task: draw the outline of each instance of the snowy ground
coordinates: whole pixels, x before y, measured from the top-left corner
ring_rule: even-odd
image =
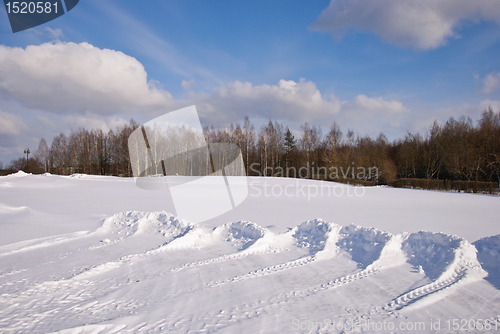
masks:
[[[131,179],[77,175],[67,177],[45,175],[35,176],[20,173],[0,178],[0,333],[108,333],[263,332],[272,333],[299,332],[326,333],[357,332],[412,332],[417,333],[469,331],[479,333],[500,332],[500,222],[498,216],[500,196],[397,189],[385,187],[363,188],[307,180],[249,178],[250,187],[248,199],[234,210],[197,226],[177,216],[168,192],[140,190]]]

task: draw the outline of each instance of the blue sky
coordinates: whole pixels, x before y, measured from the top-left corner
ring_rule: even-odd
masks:
[[[452,116],[468,115],[475,121],[488,105],[500,110],[500,2],[489,0],[423,0],[419,2],[408,0],[254,1],[144,1],[82,0],[73,10],[57,19],[26,31],[12,34],[4,7],[0,10],[0,160],[5,164],[21,155],[25,147],[35,148],[42,137],[50,144],[56,134],[80,127],[110,129],[132,118],[141,122],[188,105],[196,105],[203,123],[222,127],[232,122],[241,122],[247,114],[258,127],[267,119],[277,120],[290,126],[297,134],[303,122],[320,125],[325,133],[335,120],[345,132],[350,128],[359,134],[375,137],[383,131],[391,140],[402,137],[408,132],[424,132],[434,120],[445,121]]]

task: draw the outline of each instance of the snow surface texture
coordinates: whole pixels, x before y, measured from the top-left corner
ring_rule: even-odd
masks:
[[[211,226],[193,224],[165,211],[124,211],[110,215],[102,214],[99,205],[77,193],[72,195],[74,181],[84,193],[86,185],[119,188],[109,206],[120,206],[114,202],[126,201],[127,193],[120,190],[123,179],[86,176],[34,176],[18,174],[0,179],[0,227],[4,239],[0,246],[0,333],[109,333],[264,332],[268,333],[289,332],[335,333],[352,332],[351,324],[359,325],[353,332],[398,332],[402,326],[414,328],[413,332],[454,332],[447,323],[448,319],[487,320],[500,330],[500,235],[484,237],[471,244],[467,239],[442,232],[419,231],[394,233],[355,224],[341,225],[318,218],[290,226],[280,222],[287,214],[262,207],[277,224],[266,226],[242,220]],[[37,188],[56,201],[51,208],[33,207],[29,197]],[[74,196],[75,208],[60,205],[68,196]],[[469,196],[474,202],[491,201],[491,196]],[[16,196],[24,196],[26,205],[16,205]],[[19,232],[19,224],[24,225],[26,236]],[[387,330],[387,324],[392,324],[395,330]],[[13,237],[12,243],[7,240],[9,232]],[[425,197],[425,192],[413,191]],[[437,320],[441,330],[436,330]]]

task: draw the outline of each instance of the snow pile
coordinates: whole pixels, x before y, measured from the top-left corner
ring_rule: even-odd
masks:
[[[419,274],[425,273],[431,282],[410,290],[394,299],[383,308],[387,311],[393,311],[405,308],[410,311],[430,305],[442,299],[451,294],[453,290],[463,284],[481,280],[486,274],[477,259],[475,247],[465,240],[455,236],[451,236],[443,233],[437,233],[422,231],[416,233],[406,234],[406,238],[402,244],[402,249],[405,253],[409,263],[418,269]]]
[[[369,228],[352,225],[343,227],[340,231],[340,236],[337,244],[340,249],[350,254],[353,261],[357,262],[360,268],[364,269],[371,264],[380,258],[382,250],[391,237],[391,234],[373,228]]]
[[[453,261],[455,257],[455,250],[461,246],[461,239],[457,237],[447,235],[443,233],[435,233],[420,231],[420,232],[410,234],[403,244],[403,249],[409,258],[409,262],[416,267],[421,266],[428,277],[435,279],[440,276]]]
[[[293,236],[296,240],[297,247],[308,248],[310,252],[310,254],[314,254],[324,249],[325,248],[330,231],[332,231],[332,224],[325,222],[320,219],[315,219],[303,223],[293,229]]]
[[[187,230],[186,229],[186,233],[179,234],[177,238],[171,240],[164,243],[158,250],[159,252],[164,251],[180,250],[189,249],[197,249],[205,247],[216,242],[216,239],[213,234],[211,230],[202,226],[197,225],[193,225],[193,227]]]
[[[406,238],[405,234],[400,234],[396,235],[392,235],[386,243],[380,252],[379,257],[372,263],[366,266],[367,271],[373,270],[377,270],[386,269],[399,266],[407,262],[407,257],[402,248],[402,244]]]
[[[97,230],[97,233],[114,235],[123,238],[144,233],[149,234],[160,235],[169,239],[162,245],[169,249],[198,248],[218,240],[229,242],[241,250],[247,249],[266,234],[270,232],[266,229],[254,223],[242,221],[224,224],[211,230],[204,227],[179,218],[165,211],[157,212],[144,212],[130,211],[116,214],[104,220],[102,227]]]
[[[348,256],[357,263],[359,269],[380,269],[393,267],[407,262],[412,265],[420,272],[425,274],[431,280],[443,280],[451,283],[465,278],[473,280],[481,278],[486,275],[476,257],[476,249],[464,239],[442,233],[436,233],[424,231],[394,235],[374,228],[369,228],[353,225],[343,227],[320,219],[316,219],[303,223],[291,230],[296,241],[296,246],[309,249],[310,255],[314,255],[316,259],[328,259],[341,253]],[[495,237],[483,243],[485,261],[492,265],[500,262],[500,247],[499,238]]]
[[[475,248],[465,240],[455,236],[451,236],[443,233],[436,233],[421,231],[409,235],[403,244],[403,249],[408,257],[408,262],[416,267],[421,267],[427,276],[433,280],[444,277],[451,277],[455,278],[460,275],[475,269],[481,277],[484,274],[478,271],[481,267],[477,260]]]
[[[496,287],[500,290],[500,235],[495,235],[497,236],[492,236],[481,239],[473,243],[477,250],[477,257],[483,268],[488,274],[486,279]]]
[[[171,240],[186,233],[194,227],[194,225],[186,220],[180,219],[173,215],[164,211],[160,212],[144,212],[130,211],[128,212],[118,213],[104,220],[103,226],[96,231],[98,233],[105,233],[119,236],[120,237],[127,237],[138,234],[154,234],[163,236]]]
[[[166,243],[162,246],[161,250],[178,250],[192,248],[200,248],[220,242],[228,242],[238,250],[247,250],[258,240],[270,233],[268,230],[256,224],[250,222],[240,221],[241,222],[228,223],[217,227],[211,230],[203,226],[197,225],[192,225],[190,229],[186,233],[171,241]]]
[[[385,232],[372,228],[367,228],[354,225],[346,226],[342,226],[332,223],[326,222],[320,219],[317,219],[305,222],[294,228],[292,231],[298,247],[309,249],[310,255],[314,255],[317,259],[327,259],[336,256],[341,252],[350,257],[353,261],[357,262],[359,268],[364,269],[369,265],[380,259],[382,251],[392,236],[390,233]]]
[[[243,221],[225,224],[214,229],[214,234],[218,235],[222,240],[227,241],[238,247],[238,248],[242,250],[246,249],[255,243],[258,239],[263,238],[265,234],[270,232],[268,230],[254,223]]]
[[[25,177],[29,175],[33,175],[30,173],[25,173],[25,172],[21,170],[15,173],[9,174],[5,176],[1,176],[1,177],[8,178],[20,178]]]

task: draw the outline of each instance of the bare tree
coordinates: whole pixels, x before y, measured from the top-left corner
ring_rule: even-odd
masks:
[[[49,170],[49,163],[50,151],[48,146],[44,138],[42,138],[39,143],[38,148],[35,153],[35,156],[42,166],[44,172],[48,172]]]

